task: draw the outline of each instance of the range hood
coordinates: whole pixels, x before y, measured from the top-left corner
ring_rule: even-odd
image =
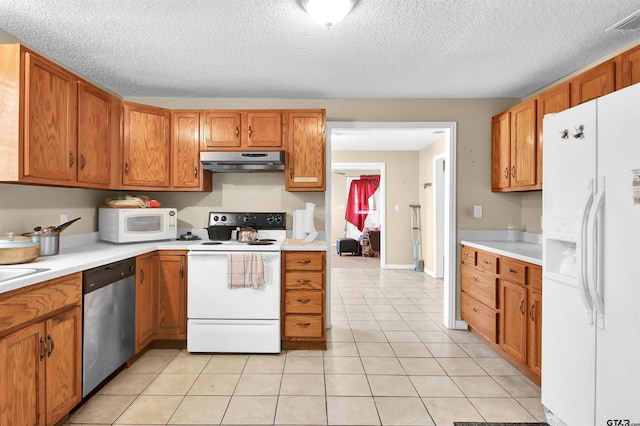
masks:
[[[200,152],[200,158],[204,169],[214,172],[251,172],[274,171],[284,171],[284,151],[226,152],[215,151],[217,152]]]

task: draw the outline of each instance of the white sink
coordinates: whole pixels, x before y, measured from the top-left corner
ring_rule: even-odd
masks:
[[[47,271],[50,269],[42,268],[35,268],[13,267],[0,267],[0,282],[24,276],[41,272]]]

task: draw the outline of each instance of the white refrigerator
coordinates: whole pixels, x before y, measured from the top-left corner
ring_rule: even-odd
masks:
[[[635,85],[556,114],[545,116],[543,123],[543,287],[542,344],[542,400],[550,424],[574,426],[640,424],[640,85]]]

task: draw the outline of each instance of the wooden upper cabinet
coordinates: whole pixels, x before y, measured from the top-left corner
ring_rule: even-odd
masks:
[[[616,90],[618,90],[640,82],[640,46],[636,46],[636,47],[624,52],[618,57],[616,73]]]
[[[562,83],[540,94],[536,97],[537,103],[537,155],[537,166],[536,185],[542,188],[542,164],[543,142],[543,121],[544,115],[564,111],[570,107],[570,83]]]
[[[123,102],[123,120],[124,124],[123,141],[122,172],[122,186],[131,186],[147,188],[151,187],[158,188],[168,188],[170,183],[170,115],[167,110],[159,108],[125,102]]]
[[[492,122],[492,192],[501,192],[540,189],[536,187],[537,165],[536,99],[532,99],[514,106],[509,110],[493,117]]]
[[[282,148],[282,113],[278,111],[204,111],[203,116],[203,131],[202,151],[225,149],[232,150],[259,149]]]
[[[171,188],[180,191],[198,190],[211,192],[211,173],[203,171],[200,159],[200,113],[197,111],[173,111],[171,120],[172,126],[171,154],[172,162],[172,169]]]
[[[510,149],[511,143],[510,128],[511,124],[510,119],[510,113],[507,111],[492,118],[492,190],[494,191],[510,187],[510,170],[511,154]]]
[[[112,109],[112,96],[97,88],[81,81],[78,86],[78,138],[77,181],[86,185],[107,188],[111,186],[112,166],[112,135],[111,131],[112,121],[111,115]]]
[[[571,90],[571,105],[572,107],[604,95],[611,93],[615,90],[615,59],[611,59],[580,74],[570,80]]]
[[[287,157],[285,170],[287,191],[325,191],[325,163],[326,149],[325,132],[326,118],[324,110],[300,110],[298,111],[289,111],[287,115],[287,126],[288,131],[287,142]]]
[[[536,182],[537,161],[536,148],[537,135],[536,128],[536,102],[534,98],[518,105],[511,109],[511,187],[527,187],[534,186]]]
[[[210,150],[218,148],[240,148],[241,144],[240,133],[241,135],[241,116],[240,112],[232,111],[213,111],[204,113],[203,122],[203,133],[202,150]]]
[[[247,144],[248,147],[263,148],[268,147],[273,148],[282,146],[282,114],[279,112],[247,112],[246,126]]]
[[[24,125],[24,160],[23,169],[25,182],[42,183],[67,183],[75,180],[77,155],[76,145],[77,93],[77,82],[75,76],[62,68],[29,52],[24,52],[25,68]]]
[[[119,159],[115,156],[120,142],[119,109],[113,110],[121,102],[113,96],[84,81],[73,74],[21,46],[17,45],[0,45],[0,91],[3,95],[3,111],[0,117],[0,180],[7,182],[21,182],[48,185],[94,188],[109,188],[116,182],[112,165]]]

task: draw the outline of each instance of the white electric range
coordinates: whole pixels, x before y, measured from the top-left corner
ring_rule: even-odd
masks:
[[[231,213],[209,212],[209,226],[250,227],[258,231],[259,240],[247,242],[235,241],[235,230],[228,239],[202,242],[191,246],[188,255],[187,337],[187,351],[195,352],[280,353],[280,280],[281,246],[286,236],[285,223],[285,213]],[[237,265],[232,271],[230,262],[244,262],[245,274],[252,274],[257,266],[261,269],[263,280],[259,286],[233,287],[230,272],[238,273]]]

